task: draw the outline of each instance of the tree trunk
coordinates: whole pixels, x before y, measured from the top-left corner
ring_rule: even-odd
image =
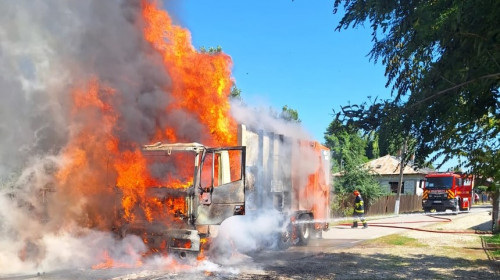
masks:
[[[492,229],[494,233],[500,233],[500,217],[499,213],[500,205],[500,189],[497,185],[493,193],[493,199],[492,203],[493,207],[492,212],[492,217],[493,225]]]

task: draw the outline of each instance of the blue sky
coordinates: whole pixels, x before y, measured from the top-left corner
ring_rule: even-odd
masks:
[[[370,27],[334,31],[342,14],[333,14],[333,0],[327,0],[275,0],[271,1],[227,0],[210,1],[206,0],[184,0],[180,1],[164,1],[165,6],[176,23],[190,30],[194,48],[221,46],[224,52],[231,56],[233,61],[233,75],[237,87],[242,90],[242,98],[248,105],[273,107],[278,112],[285,105],[297,110],[303,125],[315,140],[324,141],[323,134],[333,118],[333,110],[340,111],[340,106],[368,102],[368,96],[386,99],[391,97],[391,90],[385,86],[387,80],[384,74],[384,65],[369,60],[368,54],[372,47]],[[457,162],[445,165],[441,170]]]
[[[314,1],[297,0],[251,1],[236,1],[222,0],[216,1],[185,0],[181,1],[166,2],[166,7],[177,23],[190,30],[195,48],[221,46],[224,52],[233,58],[233,74],[238,88],[242,90],[242,97],[248,105],[270,106],[279,111],[285,105],[297,110],[304,126],[311,134],[314,139],[323,142],[323,134],[333,118],[332,109],[338,111],[341,105],[356,104],[367,100],[367,96],[390,98],[390,90],[385,88],[384,67],[379,63],[370,62],[367,55],[371,48],[370,30],[361,28],[345,30],[339,32],[334,30],[341,16],[332,14],[333,1],[320,0]]]

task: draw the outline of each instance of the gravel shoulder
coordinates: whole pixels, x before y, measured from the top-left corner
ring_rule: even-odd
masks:
[[[425,231],[407,230],[394,234],[360,242],[350,248],[335,248],[323,247],[320,252],[298,252],[288,251],[280,253],[266,252],[258,258],[253,258],[265,267],[258,273],[249,271],[239,275],[245,279],[261,278],[266,279],[500,279],[500,265],[498,261],[490,260],[483,247],[481,234],[470,234],[458,233],[472,230],[486,231],[490,229],[491,217],[486,211],[476,213],[462,214],[455,216],[445,216],[451,218],[451,222],[436,223],[423,228],[433,231],[453,232],[457,233],[438,233]],[[393,244],[403,239],[403,244]]]

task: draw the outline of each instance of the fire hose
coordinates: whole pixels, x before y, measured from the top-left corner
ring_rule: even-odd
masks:
[[[491,234],[491,231],[471,230],[461,230],[455,231],[447,230],[449,231],[443,230],[437,230],[418,228],[402,226],[396,226],[393,224],[400,224],[423,223],[428,223],[433,221],[411,221],[407,222],[396,222],[374,223],[368,223],[369,226],[381,227],[392,228],[405,229],[426,232],[439,233],[462,234]],[[443,217],[439,217],[434,215],[426,215],[429,217],[435,218],[440,220],[445,223],[452,222],[452,219]],[[349,223],[341,224],[347,226],[352,225]]]

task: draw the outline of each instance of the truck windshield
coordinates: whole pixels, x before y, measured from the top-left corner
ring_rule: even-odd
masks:
[[[193,152],[181,151],[173,151],[168,155],[165,153],[151,153],[144,155],[147,163],[147,169],[150,176],[146,181],[151,186],[161,186],[173,188],[179,188],[184,189],[193,184],[194,165],[195,161],[195,155]]]
[[[451,189],[452,187],[453,177],[430,177],[432,178],[427,178],[426,184],[426,188],[432,188],[447,189]]]

